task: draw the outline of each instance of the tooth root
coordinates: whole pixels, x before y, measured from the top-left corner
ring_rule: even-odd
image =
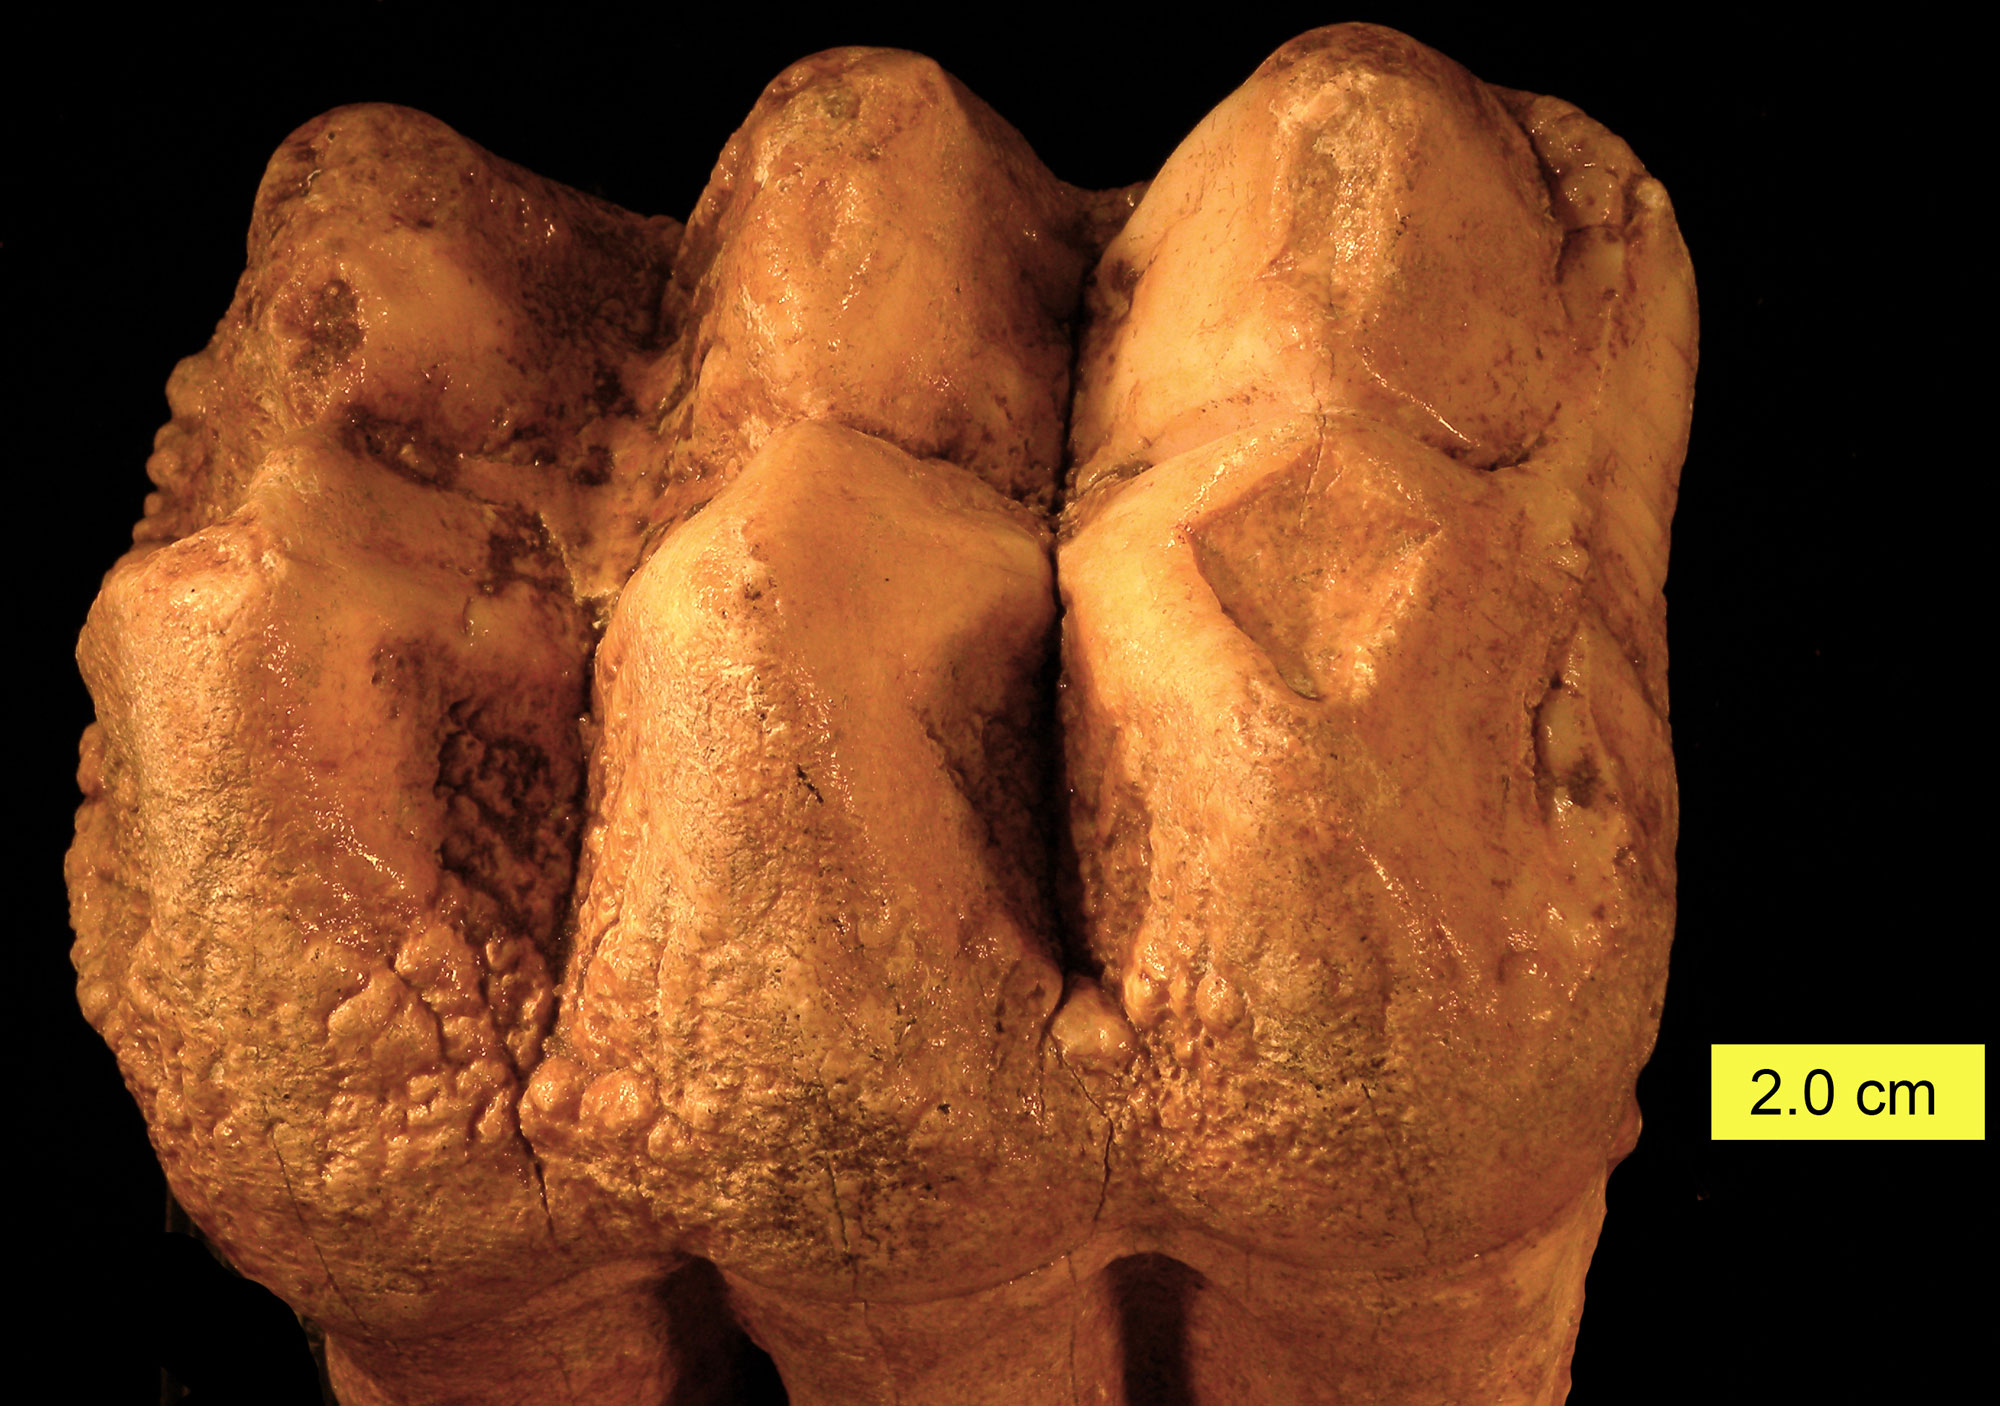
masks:
[[[730,1300],[750,1334],[783,1366],[787,1398],[799,1406],[849,1406],[853,1403],[893,1400],[975,1406],[1014,1406],[1018,1403],[1137,1403],[1148,1398],[1124,1395],[1125,1328],[1112,1282],[1099,1260],[1076,1261],[1066,1256],[1019,1279],[954,1298],[928,1302],[872,1301],[822,1306],[731,1276]]]
[[[1164,1343],[1151,1358],[1185,1383],[1184,1395],[1127,1398],[1260,1403],[1425,1402],[1494,1402],[1509,1406],[1554,1406],[1568,1395],[1570,1362],[1582,1313],[1585,1276],[1604,1215],[1603,1178],[1599,1175],[1545,1223],[1509,1242],[1448,1263],[1342,1270],[1305,1262],[1300,1254],[1247,1255],[1236,1245],[1199,1236],[1172,1237],[1155,1275],[1174,1287],[1177,1296],[1156,1307],[1149,1319],[1180,1325],[1175,1338],[1187,1345],[1178,1359]]]
[[[413,1400],[459,1406],[490,1401],[588,1402],[605,1406],[654,1406],[694,1384],[712,1400],[731,1400],[748,1387],[741,1379],[744,1339],[731,1322],[722,1284],[710,1264],[670,1260],[660,1264],[618,1259],[538,1291],[470,1328],[403,1340],[329,1334],[326,1357],[332,1384],[341,1406],[396,1406]]]

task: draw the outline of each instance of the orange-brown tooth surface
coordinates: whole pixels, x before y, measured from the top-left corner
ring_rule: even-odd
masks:
[[[1148,186],[1080,191],[933,61],[894,49],[830,49],[781,73],[730,140],[687,224],[635,215],[524,172],[406,108],[345,107],[307,124],[275,155],[256,200],[248,267],[211,345],[174,372],[145,518],[94,606],[77,654],[98,713],[84,740],[70,881],[79,1000],[138,1100],[174,1194],[214,1246],[323,1329],[331,1384],[346,1406],[582,1401],[654,1406],[740,1401],[748,1338],[769,1354],[795,1406],[1561,1402],[1610,1166],[1631,1148],[1673,923],[1676,808],[1661,593],[1695,365],[1693,280],[1666,196],[1625,145],[1565,102],[1494,88],[1392,30],[1347,24],[1286,44],[1201,123]]]

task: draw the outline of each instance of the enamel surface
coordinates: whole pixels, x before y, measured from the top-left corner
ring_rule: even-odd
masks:
[[[80,999],[140,1102],[175,1195],[231,1260],[322,1326],[344,1403],[732,1401],[746,1334],[773,1356],[794,1403],[1560,1402],[1609,1169],[1638,1135],[1633,1086],[1657,1028],[1673,919],[1675,808],[1661,590],[1695,366],[1693,281],[1666,196],[1622,143],[1563,102],[1495,89],[1390,30],[1339,25],[1288,43],[1190,135],[1149,186],[1092,194],[1057,181],[1006,124],[929,60],[888,50],[830,50],[775,79],[728,147],[688,225],[623,212],[498,161],[420,113],[347,107],[306,125],[276,154],[257,198],[249,266],[212,345],[176,370],[135,548],[110,571],[78,649],[99,719],[85,736],[71,885]]]

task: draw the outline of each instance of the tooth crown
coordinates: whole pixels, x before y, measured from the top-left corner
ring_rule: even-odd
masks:
[[[1081,1234],[1097,1199],[1102,1135],[1071,1079],[1049,1079],[1041,1046],[1063,984],[1050,952],[1048,906],[1034,828],[1044,770],[1036,686],[1055,610],[1045,533],[1035,519],[952,465],[919,462],[869,437],[821,422],[785,430],[632,578],[597,658],[605,788],[594,804],[569,995],[552,1057],[531,1084],[529,1134],[564,1179],[638,1171],[634,1212],[702,1231],[708,1251],[761,1282],[870,1297],[976,1289],[1046,1263]],[[960,1215],[957,1188],[1039,1206],[1048,1240],[1007,1218]]]
[[[729,1400],[735,1320],[775,1357],[794,1401],[1560,1401],[1607,1170],[1637,1135],[1633,1085],[1656,1029],[1672,923],[1675,808],[1660,591],[1694,367],[1693,283],[1665,196],[1621,143],[1562,102],[1494,89],[1391,31],[1339,25],[1287,44],[1185,141],[1149,189],[1090,194],[1057,182],[1009,127],[927,59],[886,50],[830,50],[781,74],[729,144],[688,226],[630,215],[506,165],[415,112],[343,108],[300,129],[259,190],[248,269],[213,343],[175,371],[145,519],[94,607],[78,651],[100,718],[85,736],[71,885],[80,999],[139,1099],[176,1196],[231,1258],[323,1325],[343,1401]]]

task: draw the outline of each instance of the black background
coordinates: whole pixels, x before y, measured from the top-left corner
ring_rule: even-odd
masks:
[[[1977,1275],[1990,1252],[1982,1144],[1710,1144],[1706,1134],[1710,1041],[1984,1041],[1992,915],[1970,901],[1988,882],[1990,753],[1970,671],[1989,647],[1981,493],[1991,460],[1979,355],[1959,342],[1989,314],[1992,275],[1969,207],[1985,179],[1966,124],[1981,95],[1945,36],[1899,22],[1836,30],[1716,21],[1649,7],[1643,20],[1547,10],[1504,20],[1394,4],[1360,16],[1290,5],[1211,7],[1207,18],[962,6],[916,20],[827,5],[798,16],[750,5],[689,13],[380,4],[295,7],[260,19],[118,22],[85,7],[10,34],[1,238],[15,631],[17,839],[26,1032],[10,1082],[13,1203],[30,1255],[16,1282],[40,1287],[27,1351],[67,1363],[67,1401],[155,1401],[163,1360],[219,1401],[230,1373],[263,1380],[250,1399],[282,1401],[299,1330],[272,1301],[248,1311],[160,1240],[162,1181],[109,1055],[75,1012],[60,865],[74,803],[75,740],[92,711],[69,654],[100,576],[127,543],[169,369],[203,344],[230,299],[261,165],[293,126],[337,103],[386,99],[426,109],[501,156],[634,209],[685,217],[727,135],[785,63],[833,43],[877,43],[928,51],[1020,128],[1057,175],[1096,187],[1146,178],[1187,130],[1282,41],[1320,22],[1365,16],[1406,30],[1494,83],[1567,97],[1626,139],[1671,192],[1698,273],[1702,362],[1669,583],[1674,731],[1683,797],[1680,924],[1660,1046],[1639,1087],[1648,1126],[1613,1182],[1575,1367],[1573,1402],[1937,1399],[1971,1367]]]

